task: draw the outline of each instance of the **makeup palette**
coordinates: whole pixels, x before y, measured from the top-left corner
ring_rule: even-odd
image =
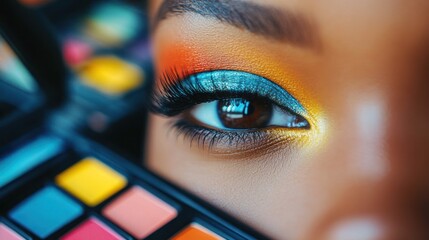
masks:
[[[73,141],[67,140],[51,135],[51,137],[44,131],[31,136],[28,141],[16,147],[0,158],[0,164],[5,159],[13,159],[17,165],[22,165],[29,160],[35,162],[32,158],[45,158],[31,166],[8,178],[7,184],[2,184],[0,199],[2,203],[0,207],[0,216],[15,226],[14,230],[3,223],[0,227],[0,233],[13,239],[21,239],[27,236],[33,239],[176,239],[261,239],[250,229],[251,235],[245,231],[245,227],[204,203],[188,195],[165,181],[110,152],[102,146],[83,138]],[[45,147],[39,147],[42,141]],[[46,147],[49,151],[42,153]]]
[[[66,65],[71,74],[67,80],[69,86],[69,112],[62,114],[64,123],[72,126],[75,130],[104,142],[119,151],[126,152],[136,158],[141,157],[142,134],[143,128],[141,123],[145,121],[146,117],[144,107],[150,88],[152,72],[147,30],[148,22],[142,1],[128,0],[119,1],[111,0],[64,0],[53,0],[38,8],[50,21],[60,42],[62,51]],[[126,144],[118,139],[125,137],[134,139]]]
[[[36,47],[51,41],[53,36],[44,31],[45,27],[30,10],[23,9],[12,0],[0,1],[0,36],[3,44],[10,50],[6,60],[13,58],[31,78],[25,78],[24,85],[16,83],[17,77],[5,80],[0,69],[0,101],[14,106],[14,110],[4,114],[0,120],[0,130],[2,134],[0,153],[0,239],[5,240],[30,239],[63,239],[67,240],[82,239],[174,239],[178,240],[233,239],[265,239],[265,237],[214,207],[121,156],[97,141],[65,127],[58,119],[52,116],[61,112],[61,108],[67,103],[64,85],[66,71],[61,66],[61,56],[53,43],[45,52],[35,51]],[[34,27],[46,34],[31,34]],[[21,86],[37,86],[29,89]],[[28,35],[22,36],[22,31]]]

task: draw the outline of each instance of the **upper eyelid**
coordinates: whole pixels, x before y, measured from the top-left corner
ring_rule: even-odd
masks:
[[[306,115],[307,113],[304,107],[290,94],[284,89],[275,83],[263,77],[250,73],[238,71],[225,70],[221,71],[207,72],[191,76],[191,78],[194,77],[200,85],[201,84],[208,79],[201,76],[204,74],[210,74],[210,77],[213,78],[213,76],[217,75],[221,78],[225,78],[224,73],[230,73],[235,75],[235,77],[229,76],[227,77],[232,77],[232,79],[226,81],[220,81],[216,82],[212,81],[212,83],[231,84],[231,81],[238,80],[236,79],[241,78],[240,80],[244,82],[247,81],[253,82],[257,82],[257,86],[254,88],[255,92],[254,93],[262,97],[265,97],[273,101],[279,105],[284,106],[296,113],[302,115]],[[261,92],[262,89],[266,90],[270,89],[275,91],[279,94],[270,96],[270,93],[266,92]],[[223,90],[226,88],[219,87],[215,90]],[[266,86],[265,89],[261,87]]]
[[[191,92],[200,92],[202,90],[207,93],[226,92],[235,92],[240,93],[245,92],[269,99],[276,104],[304,117],[308,115],[304,107],[290,94],[284,89],[275,83],[263,77],[247,72],[232,70],[215,70],[213,71],[196,73],[184,78],[185,79],[180,80],[180,74],[175,72],[162,75],[167,79],[161,79],[162,86],[155,94],[155,104],[168,100],[169,97],[189,97],[187,94]]]

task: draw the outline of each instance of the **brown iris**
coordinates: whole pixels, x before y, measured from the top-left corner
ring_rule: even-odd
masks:
[[[236,129],[241,129],[262,128],[267,126],[272,116],[273,112],[273,106],[269,101],[265,101],[261,99],[251,99],[253,100],[238,98],[230,99],[219,100],[217,106],[218,115],[222,124],[227,128]]]

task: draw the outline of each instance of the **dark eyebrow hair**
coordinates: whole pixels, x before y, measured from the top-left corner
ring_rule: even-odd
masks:
[[[296,45],[305,46],[315,46],[315,30],[312,24],[307,19],[300,15],[288,11],[282,10],[267,6],[262,6],[251,2],[247,2],[240,0],[165,0],[162,4],[155,18],[153,26],[154,30],[161,21],[173,16],[179,16],[188,13],[195,13],[207,18],[214,18],[222,22],[236,27],[240,29],[244,29],[255,34],[261,35],[283,41],[289,42]]]

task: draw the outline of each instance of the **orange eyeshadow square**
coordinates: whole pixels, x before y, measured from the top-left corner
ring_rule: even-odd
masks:
[[[192,240],[196,239],[201,240],[219,240],[224,239],[209,230],[198,224],[194,223],[193,223],[172,238],[172,240]]]
[[[103,209],[103,215],[121,227],[132,235],[137,238],[145,238],[169,222],[177,216],[177,210],[152,194],[140,187],[135,186],[124,193]]]

